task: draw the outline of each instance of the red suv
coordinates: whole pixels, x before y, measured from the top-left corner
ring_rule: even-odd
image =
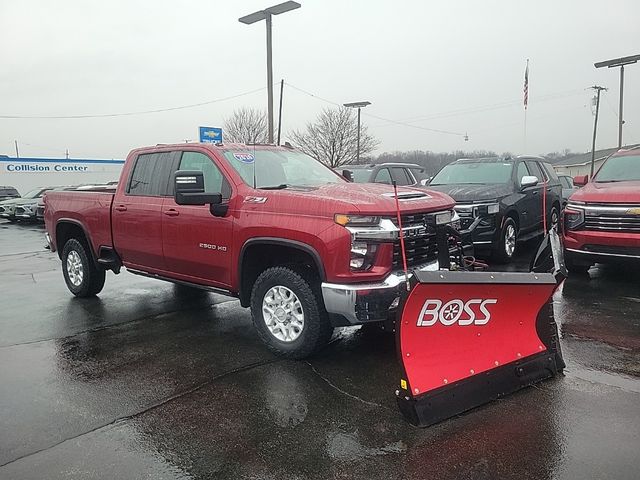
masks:
[[[582,187],[570,197],[564,212],[564,241],[566,266],[571,271],[584,273],[596,262],[608,263],[615,262],[626,262],[630,260],[640,260],[640,146],[626,150],[621,150],[610,156],[590,180],[587,175],[574,177],[574,185]]]

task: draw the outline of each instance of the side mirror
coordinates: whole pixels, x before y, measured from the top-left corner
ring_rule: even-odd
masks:
[[[574,186],[578,187],[582,187],[588,183],[588,175],[581,175],[577,176],[574,176],[573,179]]]
[[[538,184],[539,180],[536,176],[526,175],[522,177],[520,184],[522,189],[529,187],[534,186]]]
[[[431,177],[428,177],[428,178],[420,180],[420,185],[425,186],[427,186],[429,183],[431,179]]]
[[[353,182],[352,170],[345,169],[342,171],[342,175],[347,181],[352,182]]]
[[[202,171],[185,171],[181,170],[176,172],[174,178],[174,198],[177,205],[193,205],[220,204],[222,201],[222,193],[205,193],[204,179],[204,175]]]

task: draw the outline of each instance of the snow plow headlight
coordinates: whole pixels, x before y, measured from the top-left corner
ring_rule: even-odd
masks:
[[[435,215],[435,224],[438,225],[442,225],[450,223],[453,219],[453,212],[451,211],[444,211],[446,212],[442,212]]]
[[[580,227],[584,222],[584,210],[575,207],[569,204],[564,210],[564,214],[565,228],[568,230],[574,230]]]

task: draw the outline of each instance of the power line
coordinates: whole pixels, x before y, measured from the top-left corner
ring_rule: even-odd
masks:
[[[98,118],[103,118],[118,117],[140,115],[157,113],[180,110],[194,108],[237,98],[259,92],[264,90],[264,87],[246,92],[222,98],[186,105],[158,109],[139,111],[118,113],[96,114],[57,115],[53,116],[39,115],[0,115],[0,118],[7,119],[75,119]]]
[[[465,137],[466,133],[455,132],[424,127],[400,121],[390,119],[363,112],[362,115],[363,115],[380,120],[399,125],[417,129],[431,132]],[[286,85],[300,92],[335,106],[341,107],[342,105],[338,103],[319,96],[286,82]]]

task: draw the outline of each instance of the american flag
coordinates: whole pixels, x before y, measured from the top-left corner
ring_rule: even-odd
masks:
[[[524,95],[524,108],[526,111],[528,104],[529,82],[529,60],[527,60],[527,62],[524,79],[524,89],[523,87]]]

